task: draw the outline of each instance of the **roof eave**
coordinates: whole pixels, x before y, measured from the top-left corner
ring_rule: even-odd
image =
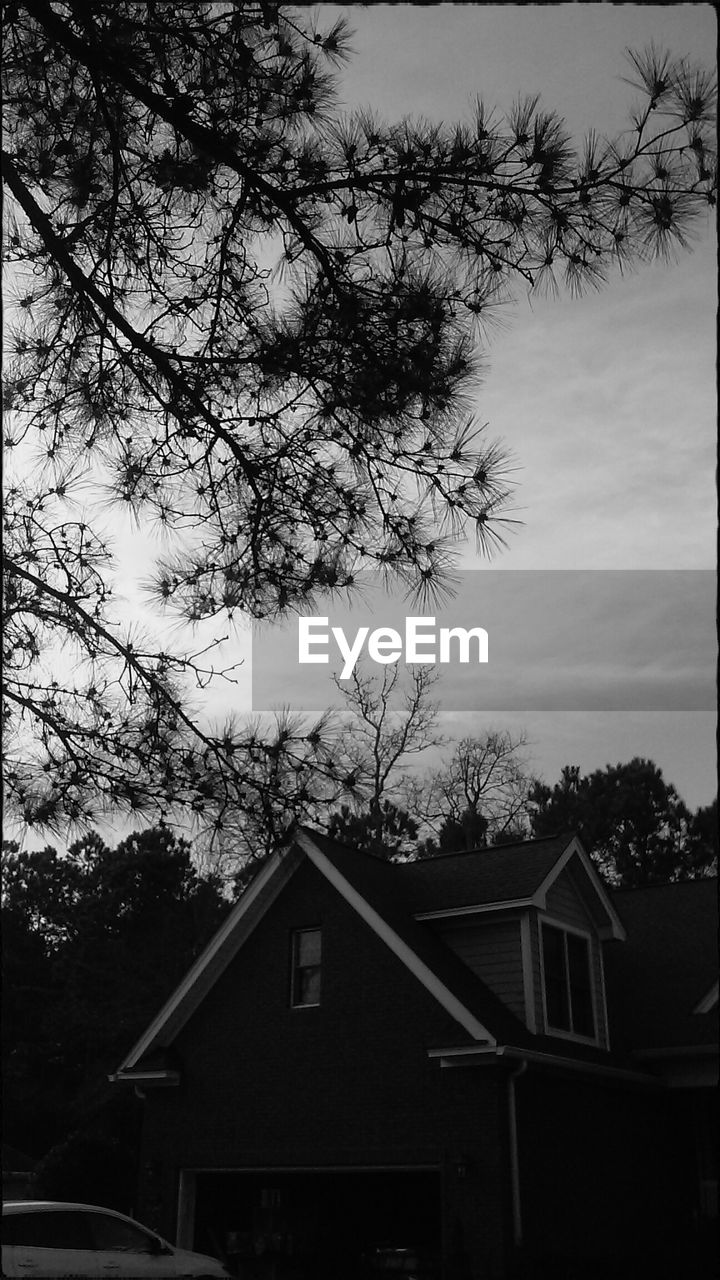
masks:
[[[491,1047],[477,1046],[463,1046],[428,1050],[428,1058],[440,1061],[441,1067],[480,1066],[506,1059],[559,1070],[568,1070],[578,1073],[655,1088],[659,1087],[657,1078],[643,1072],[608,1064],[511,1045],[496,1045]]]
[[[125,1071],[121,1070],[108,1075],[109,1082],[115,1084],[131,1084],[136,1086],[151,1087],[177,1087],[180,1083],[180,1072],[175,1070],[135,1070]]]
[[[519,898],[499,900],[490,903],[474,904],[451,908],[446,908],[416,913],[413,918],[419,922],[443,919],[448,919],[489,913],[498,911],[526,909],[537,904],[534,897]]]

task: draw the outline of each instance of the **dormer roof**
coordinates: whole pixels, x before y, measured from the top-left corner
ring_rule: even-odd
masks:
[[[406,864],[402,870],[407,894],[417,918],[423,920],[534,906],[542,911],[546,907],[548,891],[566,868],[573,875],[602,938],[624,939],[625,931],[609,891],[601,879],[577,836],[569,833],[536,840],[501,845]]]

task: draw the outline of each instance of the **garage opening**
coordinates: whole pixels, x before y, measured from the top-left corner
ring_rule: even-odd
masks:
[[[222,1256],[232,1272],[243,1280],[336,1280],[370,1280],[377,1275],[434,1280],[440,1275],[441,1231],[441,1187],[439,1170],[295,1170],[207,1173],[196,1174],[194,1248]]]

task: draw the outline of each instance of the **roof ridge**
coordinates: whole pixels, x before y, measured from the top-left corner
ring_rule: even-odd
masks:
[[[438,853],[425,858],[417,859],[408,863],[396,865],[416,865],[420,863],[430,862],[471,855],[483,854],[495,851],[502,851],[527,847],[564,839],[568,841],[576,837],[574,832],[558,832],[550,835],[523,840],[511,841],[484,846],[477,846],[471,849],[459,850]]]
[[[361,855],[379,863],[389,866],[404,865],[392,862],[390,853],[382,843],[377,843],[377,853],[372,849],[364,848],[348,840],[332,836],[318,828],[313,827],[307,824],[299,824],[294,830],[302,830],[312,839],[320,839],[356,855]]]
[[[380,842],[376,845],[377,853],[373,849],[363,848],[349,840],[330,835],[318,828],[302,823],[296,828],[304,831],[312,838],[320,838],[356,854],[360,854],[381,863],[396,867],[414,866],[423,863],[507,850],[527,847],[564,839],[568,841],[575,838],[576,833],[571,831],[560,831],[544,836],[498,843],[485,846],[477,846],[471,849],[442,852],[423,858],[414,857],[402,862],[394,862],[386,846]]]

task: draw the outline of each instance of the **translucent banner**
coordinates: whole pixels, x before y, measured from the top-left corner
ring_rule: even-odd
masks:
[[[434,693],[446,711],[559,710],[565,711],[712,710],[716,707],[716,575],[710,571],[508,571],[480,569],[458,573],[452,598],[424,606],[383,589],[379,577],[363,575],[356,600],[328,599],[310,613],[254,628],[252,652],[252,709],[260,711],[280,706],[316,712],[333,701],[332,675],[350,681],[354,670],[379,674],[390,664],[434,666],[443,676]]]

